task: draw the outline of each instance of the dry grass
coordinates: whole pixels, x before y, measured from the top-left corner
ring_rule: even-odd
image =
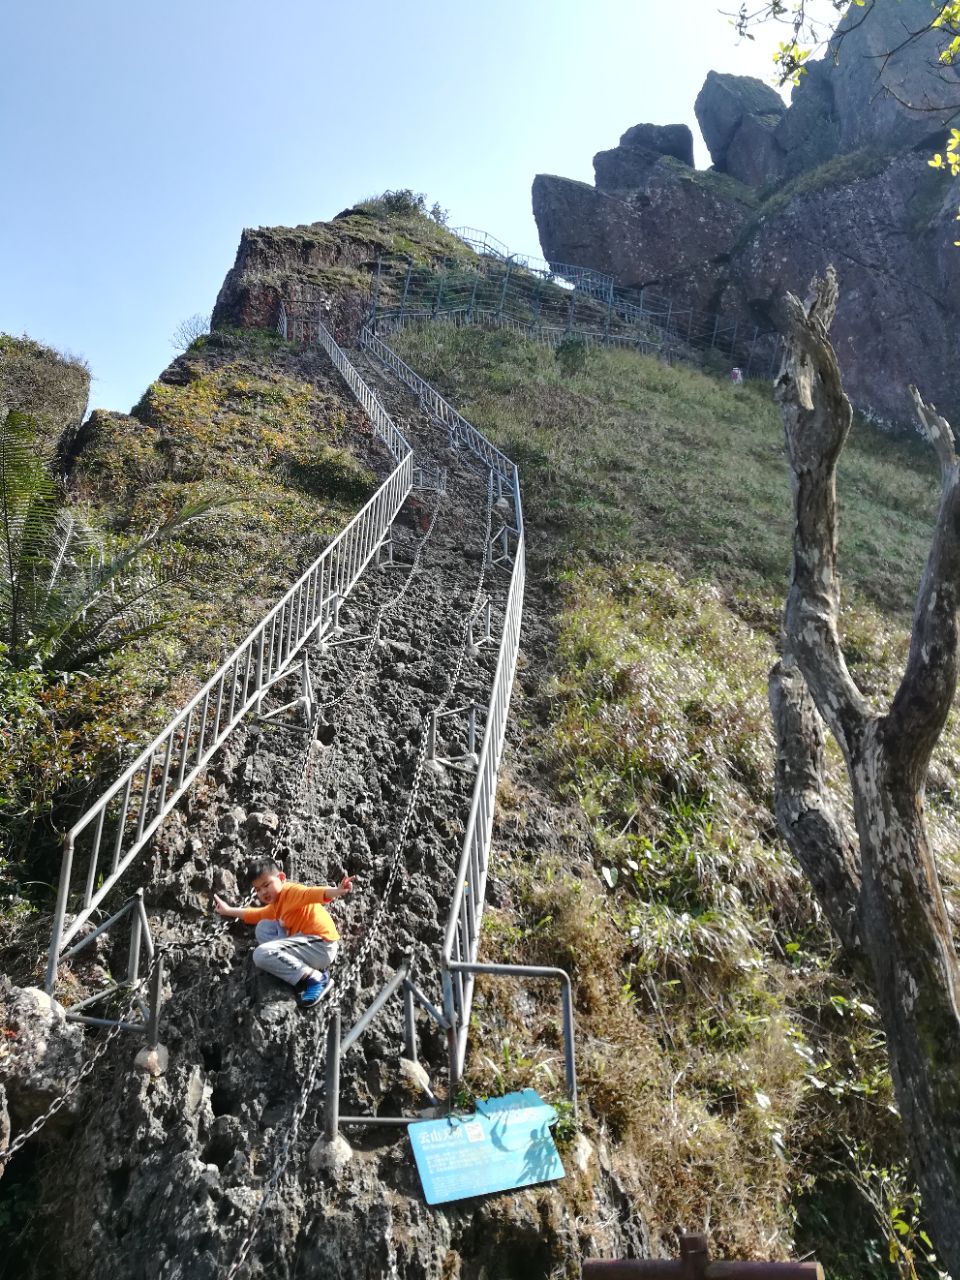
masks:
[[[503,874],[512,896],[489,919],[487,946],[492,958],[561,965],[574,979],[578,1013],[580,1078],[590,1136],[615,1146],[636,1180],[638,1206],[668,1247],[677,1226],[708,1228],[720,1247],[745,1257],[784,1256],[824,1224],[824,1205],[863,1201],[849,1151],[868,1152],[877,1165],[893,1164],[902,1152],[879,1022],[865,995],[842,970],[810,893],[779,838],[771,812],[773,746],[766,697],[789,558],[790,502],[780,426],[768,392],[624,353],[592,353],[579,372],[565,374],[551,353],[507,333],[438,327],[404,331],[395,341],[403,355],[521,464],[533,570],[560,590],[554,672],[539,701],[546,715],[531,770],[587,818],[589,849],[574,868],[538,858],[536,836],[518,819],[508,827],[529,852],[507,860]],[[858,423],[842,462],[839,488],[845,636],[851,670],[880,706],[895,688],[937,498],[935,467],[919,443],[882,436]],[[517,991],[487,986],[480,995],[471,1081],[479,1091],[538,1079],[549,1089],[560,1055],[555,1012]],[[929,801],[931,827],[949,886],[954,884],[960,740],[953,719],[940,746]],[[868,1213],[829,1218],[839,1246],[836,1266],[871,1275],[884,1240]],[[850,805],[842,763],[835,752],[831,765],[842,804]]]

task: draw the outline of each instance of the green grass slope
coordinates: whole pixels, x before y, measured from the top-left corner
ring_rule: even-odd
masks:
[[[904,1248],[922,1256],[916,1200],[906,1173],[879,1023],[867,994],[848,975],[771,815],[774,747],[765,697],[789,563],[790,499],[781,428],[767,385],[744,386],[628,353],[597,351],[574,363],[514,334],[434,324],[402,331],[391,340],[401,355],[519,463],[530,549],[530,614],[550,617],[536,692],[515,702],[524,749],[501,784],[499,852],[505,899],[487,917],[489,958],[564,965],[576,979],[582,1081],[591,1137],[614,1145],[627,1165],[638,1206],[669,1248],[678,1228],[709,1228],[717,1246],[740,1256],[771,1257],[814,1248],[832,1276],[887,1275],[890,1256],[906,1267]],[[867,693],[883,701],[895,686],[938,495],[937,468],[923,445],[857,426],[841,464],[840,497],[845,639],[852,669]],[[548,1089],[561,1078],[549,1009],[541,1017],[542,1051],[532,1056],[516,996],[486,989],[479,998],[471,1081],[477,1092],[537,1079]],[[948,888],[953,889],[959,739],[953,719],[939,751],[928,794],[931,823]],[[567,824],[545,841],[528,823],[535,792],[566,808]],[[845,784],[838,757],[833,772],[842,796]]]

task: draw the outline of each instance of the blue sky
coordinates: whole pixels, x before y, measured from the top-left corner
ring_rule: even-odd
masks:
[[[86,357],[93,370],[91,405],[126,411],[174,355],[169,339],[181,321],[212,306],[244,226],[288,225],[326,219],[360,198],[395,187],[413,187],[450,210],[450,223],[484,228],[516,250],[539,253],[529,189],[537,171],[592,181],[591,157],[636,122],[689,122],[698,141],[698,164],[710,163],[696,129],[693,101],[709,69],[770,77],[775,31],[759,31],[756,43],[739,46],[718,0],[688,0],[684,20],[670,0],[490,0],[465,7],[438,0],[292,1],[270,6],[258,0],[38,0],[32,4],[6,4],[0,23],[4,68],[0,83],[0,331],[23,334]]]

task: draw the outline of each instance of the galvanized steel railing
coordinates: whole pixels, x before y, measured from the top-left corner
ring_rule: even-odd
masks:
[[[517,468],[513,462],[460,414],[370,329],[365,327],[360,334],[360,345],[370,350],[378,359],[392,370],[396,377],[417,394],[422,404],[435,419],[448,429],[453,445],[462,444],[490,468],[499,479],[498,496],[503,496],[503,486],[507,488],[514,501],[518,523],[520,519],[520,500]]]
[[[729,358],[745,377],[773,378],[781,356],[781,339],[777,332],[714,313],[701,313],[688,306],[677,306],[671,298],[645,288],[623,290],[608,274],[512,252],[477,228],[459,228],[454,231],[480,255],[472,274],[461,260],[449,262],[447,270],[417,266],[405,256],[378,259],[377,284],[394,269],[399,293],[399,275],[404,275],[399,313],[429,310],[434,319],[447,312],[496,307],[498,317],[516,319],[531,326],[530,331],[541,340],[542,313],[567,310],[565,333],[582,337],[592,345],[627,347],[679,356],[687,349],[714,352]],[[379,309],[380,287],[374,289],[373,302],[377,319],[392,312]],[[568,286],[557,298],[544,291],[549,285]],[[588,312],[588,324],[599,328],[587,328],[577,308]],[[492,305],[491,293],[500,294]]]
[[[268,689],[286,674],[307,644],[335,625],[339,606],[376,552],[413,485],[413,456],[410,446],[368,386],[361,379],[323,325],[318,324],[318,340],[361,403],[397,464],[383,485],[153,742],[147,746],[66,835],[46,977],[47,991],[54,989],[58,956],[98,908],[196,778],[248,712],[258,707]],[[80,902],[68,927],[65,920],[75,891],[74,875],[79,863],[83,880]]]
[[[502,533],[510,532],[516,542],[495,562],[511,564],[511,578],[498,657],[469,815],[444,938],[442,972],[444,1015],[451,1028],[451,1092],[462,1071],[466,1053],[478,951],[491,843],[498,773],[504,745],[509,704],[518,654],[525,579],[525,543],[518,470],[515,464],[488,440],[368,328],[360,333],[360,342],[392,370],[399,380],[416,392],[428,412],[449,430],[453,443],[463,445],[495,472],[501,497],[513,504],[512,525],[505,521]],[[504,547],[494,534],[493,547]],[[572,1056],[572,1021],[570,1039]]]
[[[462,1073],[466,1053],[475,974],[457,967],[477,963],[492,833],[498,773],[504,745],[508,711],[518,652],[525,578],[525,550],[522,524],[515,554],[502,637],[470,811],[444,939],[442,980],[444,1011],[456,1034],[456,1076]]]
[[[493,257],[503,262],[567,282],[591,296],[606,300],[615,296],[615,281],[611,275],[586,267],[555,261],[549,261],[539,256],[509,251],[507,246],[484,231],[474,228],[462,227],[452,229],[454,234],[481,255]]]

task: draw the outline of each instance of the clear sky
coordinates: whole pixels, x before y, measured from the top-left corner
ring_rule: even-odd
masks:
[[[263,0],[36,0],[3,5],[0,28],[4,67],[0,82],[0,331],[23,334],[86,357],[94,375],[91,405],[127,411],[174,355],[169,340],[181,320],[211,308],[244,226],[297,224],[327,219],[357,200],[388,188],[411,187],[450,210],[450,224],[483,227],[518,252],[540,253],[530,202],[531,179],[541,171],[592,181],[591,158],[633,124],[687,122],[695,132],[699,165],[708,165],[692,106],[708,69],[770,77],[776,33],[768,29],[739,47],[724,10],[738,8],[734,0],[686,0],[682,10],[677,0],[483,0],[468,6],[445,0],[291,0],[271,6]]]

